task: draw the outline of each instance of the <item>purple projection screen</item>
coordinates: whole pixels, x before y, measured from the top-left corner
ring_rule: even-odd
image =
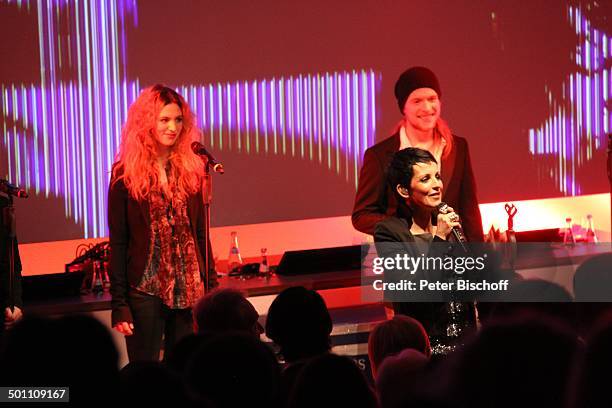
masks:
[[[480,202],[581,195],[609,191],[605,170],[605,141],[610,129],[610,84],[612,80],[611,6],[603,2],[537,1],[521,4],[511,1],[405,2],[351,1],[301,3],[270,1],[251,2],[99,0],[81,1],[28,1],[0,0],[0,27],[3,62],[0,66],[0,176],[28,189],[32,198],[18,202],[19,237],[22,243],[107,236],[106,196],[110,172],[129,105],[143,87],[160,82],[176,88],[190,102],[202,131],[201,141],[224,163],[228,173],[214,179],[213,226],[230,225],[350,215],[364,149],[390,135],[401,117],[392,93],[396,76],[411,65],[427,65],[438,74],[442,88],[442,114],[455,133],[468,139]]]

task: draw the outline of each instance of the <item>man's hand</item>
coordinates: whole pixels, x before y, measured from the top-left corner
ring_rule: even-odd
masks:
[[[9,329],[19,320],[23,317],[23,315],[22,311],[19,307],[15,306],[12,311],[9,307],[6,307],[4,311],[4,325],[5,329]]]

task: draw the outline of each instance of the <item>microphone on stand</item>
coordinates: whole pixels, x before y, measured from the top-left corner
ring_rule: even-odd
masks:
[[[220,174],[224,174],[224,167],[222,163],[218,162],[210,152],[208,152],[204,145],[198,141],[194,141],[191,145],[193,152],[197,155],[202,156],[207,158],[208,162],[211,166],[213,171]]]
[[[451,233],[454,241],[459,243],[463,250],[467,253],[468,251],[466,244],[467,240],[461,225],[451,228]],[[449,208],[448,204],[444,202],[440,202],[437,207],[438,211],[443,214],[449,213],[448,208]]]
[[[28,196],[27,192],[23,189],[17,186],[10,183],[6,180],[4,179],[0,179],[0,192],[4,193],[8,195],[12,195],[19,198],[28,198]]]

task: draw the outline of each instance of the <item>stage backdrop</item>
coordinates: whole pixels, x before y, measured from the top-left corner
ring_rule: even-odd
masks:
[[[438,74],[442,88],[442,114],[456,134],[468,139],[481,202],[582,195],[609,191],[605,168],[605,141],[611,125],[610,108],[612,9],[610,2],[592,1],[329,1],[289,2],[265,0],[200,1],[0,0],[0,105],[0,176],[29,190],[31,197],[17,203],[19,236],[22,243],[107,236],[106,198],[109,176],[128,107],[143,87],[162,82],[182,92],[197,114],[203,142],[226,166],[226,175],[214,177],[213,226],[220,226],[350,215],[364,150],[391,134],[400,116],[393,94],[393,85],[400,72],[413,65],[427,65]]]

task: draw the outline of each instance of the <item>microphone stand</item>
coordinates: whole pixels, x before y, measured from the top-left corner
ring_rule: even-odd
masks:
[[[205,293],[209,292],[209,281],[210,259],[210,253],[209,249],[210,241],[210,204],[212,200],[212,179],[210,171],[210,164],[209,160],[206,160],[204,168],[205,175],[202,184],[202,195],[204,210],[204,223],[206,246],[206,253],[204,254],[204,261],[205,271],[204,275],[205,281],[204,283]]]

